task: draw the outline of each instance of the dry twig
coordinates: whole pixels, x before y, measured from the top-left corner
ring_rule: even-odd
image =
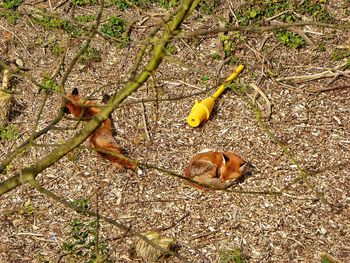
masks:
[[[289,28],[301,26],[317,26],[336,29],[340,30],[345,29],[350,30],[350,25],[340,25],[330,24],[314,21],[304,21],[306,22],[285,23],[281,23],[276,25],[266,26],[258,27],[260,26],[232,26],[207,30],[206,29],[193,31],[194,32],[183,33],[178,35],[177,38],[189,38],[197,36],[217,34],[221,32],[237,31],[244,32],[255,32],[260,33],[268,31],[273,31],[277,29],[284,28]]]
[[[267,105],[267,113],[266,117],[269,119],[270,119],[272,112],[272,104],[265,94],[256,84],[252,83],[250,83],[250,85],[255,91],[253,97],[253,104],[256,105],[256,101],[258,96],[261,95],[262,97],[265,101]]]
[[[142,113],[142,117],[144,129],[147,141],[150,141],[151,139],[148,129],[147,124],[146,116],[146,112],[145,107],[143,102],[141,102]]]
[[[15,38],[19,40],[19,41],[23,46],[24,48],[27,52],[30,57],[32,57],[31,53],[29,52],[26,46],[22,40],[13,32],[9,30],[1,25],[0,24],[0,28],[1,28],[6,31],[12,34]]]
[[[323,78],[327,78],[343,76],[350,78],[350,70],[340,70],[343,68],[347,65],[347,62],[337,66],[332,69],[327,70],[323,72],[318,73],[309,75],[300,75],[296,76],[286,77],[277,78],[276,80],[277,82],[284,81],[291,81],[295,83],[301,83],[316,80]]]
[[[350,88],[349,84],[344,86],[340,86],[332,87],[321,88],[317,89],[318,88],[313,88],[307,89],[307,92],[312,93],[319,93],[329,91],[335,90],[342,89]]]

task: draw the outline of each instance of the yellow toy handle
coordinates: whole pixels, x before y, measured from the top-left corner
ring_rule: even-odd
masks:
[[[215,98],[215,99],[217,98],[221,95],[226,88],[226,85],[233,80],[241,73],[244,68],[244,66],[243,65],[239,65],[233,72],[226,80],[223,84],[221,84],[214,94],[211,96]]]
[[[226,80],[223,84],[221,84],[214,94],[212,96],[205,99],[200,102],[199,103],[196,99],[195,104],[192,108],[191,112],[187,119],[188,124],[192,127],[196,127],[198,126],[204,121],[208,120],[216,99],[221,95],[226,88],[228,83],[235,79],[244,68],[244,66],[240,64]]]

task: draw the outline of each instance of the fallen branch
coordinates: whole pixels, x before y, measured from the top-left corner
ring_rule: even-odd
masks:
[[[350,78],[350,70],[343,71],[339,71],[333,72],[330,70],[327,71],[310,75],[303,75],[287,77],[284,77],[276,79],[277,82],[284,81],[291,81],[295,83],[300,83],[307,82],[324,78],[330,78],[334,77],[343,76]]]
[[[324,78],[335,78],[340,76],[344,76],[348,78],[350,78],[350,70],[340,70],[347,66],[347,62],[346,62],[342,64],[337,66],[332,69],[327,70],[323,72],[309,75],[301,75],[297,76],[285,77],[277,78],[276,80],[277,82],[284,81],[291,81],[295,83],[300,83],[307,82]]]

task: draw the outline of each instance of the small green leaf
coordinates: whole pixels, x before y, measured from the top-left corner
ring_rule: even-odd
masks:
[[[202,81],[208,81],[210,78],[207,76],[205,75],[202,77]]]

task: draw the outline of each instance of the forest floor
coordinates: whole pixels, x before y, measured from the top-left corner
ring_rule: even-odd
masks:
[[[152,77],[136,92],[129,96],[112,115],[117,140],[131,158],[181,175],[185,166],[194,154],[205,149],[236,152],[255,167],[253,173],[227,191],[203,191],[188,185],[185,181],[159,169],[141,167],[142,175],[119,170],[87,147],[78,148],[41,173],[38,178],[41,185],[63,198],[114,219],[140,233],[157,229],[162,236],[176,238],[178,245],[178,253],[192,262],[257,262],[321,262],[321,253],[325,252],[342,262],[350,262],[350,35],[349,30],[310,25],[280,31],[250,32],[235,32],[174,39],[167,49],[167,56]],[[0,60],[9,64],[18,59],[25,64],[25,74],[14,74],[10,90],[14,97],[10,118],[11,132],[17,135],[14,141],[3,135],[0,141],[0,160],[32,134],[34,128],[38,131],[50,122],[60,108],[60,94],[41,91],[29,81],[28,75],[49,89],[56,89],[50,80],[56,70],[58,81],[87,37],[77,29],[62,23],[62,19],[78,21],[80,29],[92,24],[99,9],[98,1],[87,0],[57,1],[26,0],[6,13],[0,3]],[[0,262],[87,262],[96,255],[96,229],[98,233],[99,254],[114,262],[143,262],[132,251],[137,238],[101,220],[97,229],[96,218],[82,216],[25,184],[0,197]],[[154,1],[146,6],[123,8],[123,1],[109,0],[103,10],[101,26],[107,33],[111,15],[128,20],[130,41],[126,44],[99,34],[92,39],[89,49],[77,63],[68,77],[65,87],[67,92],[77,87],[81,95],[100,102],[103,96],[119,90],[128,78],[141,42],[173,7],[161,1]],[[182,27],[186,31],[207,30],[226,25],[272,25],[292,21],[321,21],[329,24],[350,25],[350,1],[219,1],[216,6],[207,0],[187,18]],[[20,169],[36,161],[76,133],[85,123],[80,123],[76,129],[66,129],[76,123],[66,118],[57,125],[63,129],[51,130],[36,140],[37,145],[16,158],[0,177],[1,182]],[[246,66],[237,81],[218,99],[210,120],[195,129],[187,125],[186,119],[195,100],[207,97],[239,64]],[[252,102],[255,93],[250,83],[256,84],[272,104],[271,116],[267,116],[269,108],[262,96],[258,97],[256,105],[261,111],[262,120]],[[180,262],[178,258],[170,257],[163,262]],[[114,21],[118,30],[124,26]],[[290,11],[291,2],[298,4]],[[43,104],[42,114],[36,120]]]

